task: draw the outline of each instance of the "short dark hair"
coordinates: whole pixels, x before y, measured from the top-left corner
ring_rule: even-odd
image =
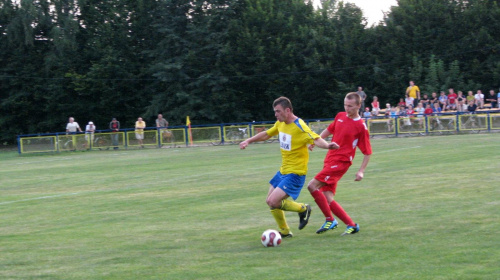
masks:
[[[287,98],[283,96],[282,96],[278,98],[273,102],[273,108],[277,106],[277,105],[281,105],[284,109],[289,108],[293,113],[293,109],[291,101]]]

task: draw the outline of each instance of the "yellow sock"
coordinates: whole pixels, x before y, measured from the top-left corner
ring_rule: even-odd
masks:
[[[285,199],[286,200],[282,200],[281,209],[287,211],[297,212],[301,213],[305,211],[306,211],[306,207],[304,203],[298,203],[294,201]]]
[[[280,228],[280,232],[281,232],[286,235],[287,234],[289,234],[290,230],[285,218],[284,211],[280,209],[275,208],[270,210],[277,223],[279,228]]]

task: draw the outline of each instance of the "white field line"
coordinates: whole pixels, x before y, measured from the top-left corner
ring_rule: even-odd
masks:
[[[385,150],[378,152],[373,153],[375,154],[387,153],[391,152],[403,150],[414,149],[421,148],[421,146],[414,146],[412,147],[401,148],[397,149]]]

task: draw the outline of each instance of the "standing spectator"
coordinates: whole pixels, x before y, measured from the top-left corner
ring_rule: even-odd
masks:
[[[473,100],[471,100],[468,105],[467,110],[469,113],[475,113],[476,110],[478,106],[477,106]]]
[[[334,201],[338,182],[347,171],[352,164],[356,151],[356,147],[360,149],[364,156],[360,167],[355,176],[354,181],[361,181],[364,177],[364,172],[370,159],[372,152],[368,130],[364,121],[360,118],[359,113],[360,99],[356,94],[348,93],[344,100],[345,112],[341,112],[336,115],[335,120],[319,136],[324,139],[332,134],[332,143],[337,143],[340,148],[328,152],[325,158],[323,168],[308,184],[308,189],[326,219],[325,223],[316,231],[317,235],[336,228],[338,224],[335,218],[335,216],[348,226],[341,236],[354,234],[360,231],[359,224],[355,223],[338,202]]]
[[[367,97],[366,93],[363,91],[363,87],[359,86],[358,89],[358,91],[356,92],[361,98],[361,104],[360,113],[364,112],[365,108],[365,100]]]
[[[146,127],[146,123],[143,121],[142,117],[139,117],[135,123],[135,136],[139,143],[142,149],[143,148],[144,148],[143,140],[144,138],[144,128]]]
[[[497,95],[497,100],[498,108],[500,108],[500,89]]]
[[[116,118],[112,118],[112,120],[109,124],[109,128],[112,132],[111,138],[112,140],[112,144],[115,150],[118,149],[119,143],[119,135],[118,133],[120,129],[120,123]]]
[[[271,212],[279,227],[282,238],[287,238],[294,237],[286,221],[284,211],[288,211],[297,212],[299,216],[299,231],[307,225],[311,211],[310,205],[296,202],[304,183],[307,172],[309,157],[309,153],[307,145],[313,144],[321,148],[328,149],[336,149],[340,147],[335,143],[328,143],[317,134],[310,129],[305,122],[294,114],[291,101],[285,97],[280,97],[273,102],[274,113],[277,120],[272,128],[261,132],[245,140],[239,144],[240,149],[245,149],[250,143],[267,140],[272,137],[279,135],[282,163],[280,169],[270,181],[269,191],[267,195],[266,202],[271,209]],[[356,113],[358,113],[359,105],[356,109]],[[290,196],[293,200],[287,199]],[[359,97],[355,92],[354,94]]]
[[[89,121],[87,125],[86,124],[85,133],[85,139],[89,145],[90,148],[90,143],[93,142],[94,138],[94,133],[96,129],[96,127],[92,121]]]
[[[486,104],[490,104],[491,108],[492,109],[496,109],[498,105],[497,100],[498,99],[493,89],[489,91],[489,93],[485,98],[485,102]]]
[[[477,92],[474,96],[475,100],[475,104],[476,104],[478,108],[483,109],[484,107],[484,95],[481,90],[477,90]]]
[[[372,108],[372,115],[374,116],[378,116],[380,109],[380,105],[378,99],[378,98],[379,97],[375,96],[374,95],[373,100],[371,104]]]
[[[80,132],[82,132],[82,131],[78,123],[76,122],[75,122],[73,117],[70,117],[67,124],[66,129],[66,134],[76,134],[77,130]]]
[[[414,81],[409,81],[409,86],[406,90],[406,93],[408,96],[413,98],[413,102],[415,102],[411,104],[414,106],[420,101],[420,91],[419,87],[414,84]],[[409,105],[408,103],[407,106]]]
[[[443,113],[446,110],[448,102],[448,98],[445,93],[446,92],[442,91],[440,93],[439,100],[439,104],[442,109]]]
[[[466,104],[466,97],[463,96],[463,92],[462,91],[458,91],[457,102],[457,111],[460,112],[464,112],[466,109],[466,105],[464,109],[464,105]]]
[[[453,88],[449,88],[449,93],[447,97],[448,98],[448,102],[447,109],[450,110],[456,110],[457,104],[456,105],[457,94],[455,93]]]
[[[165,119],[163,118],[162,114],[158,114],[158,118],[156,120],[156,126],[159,130],[160,134],[161,134],[164,141],[170,142],[169,139],[170,137],[171,139],[171,132],[169,132],[167,128],[168,128],[169,122]]]

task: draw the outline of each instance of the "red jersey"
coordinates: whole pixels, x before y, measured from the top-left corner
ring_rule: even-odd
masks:
[[[339,112],[333,121],[327,128],[329,132],[333,134],[332,141],[339,145],[339,149],[329,150],[325,158],[325,163],[329,163],[337,161],[351,162],[354,158],[357,146],[364,155],[372,155],[372,150],[369,138],[369,133],[366,125],[364,121],[361,117],[357,119],[352,119],[348,117],[346,112]]]
[[[426,108],[424,112],[424,114],[429,115],[433,113],[433,112],[432,108]]]
[[[457,94],[456,93],[452,93],[448,95],[448,100],[450,104],[454,104],[457,98]]]

